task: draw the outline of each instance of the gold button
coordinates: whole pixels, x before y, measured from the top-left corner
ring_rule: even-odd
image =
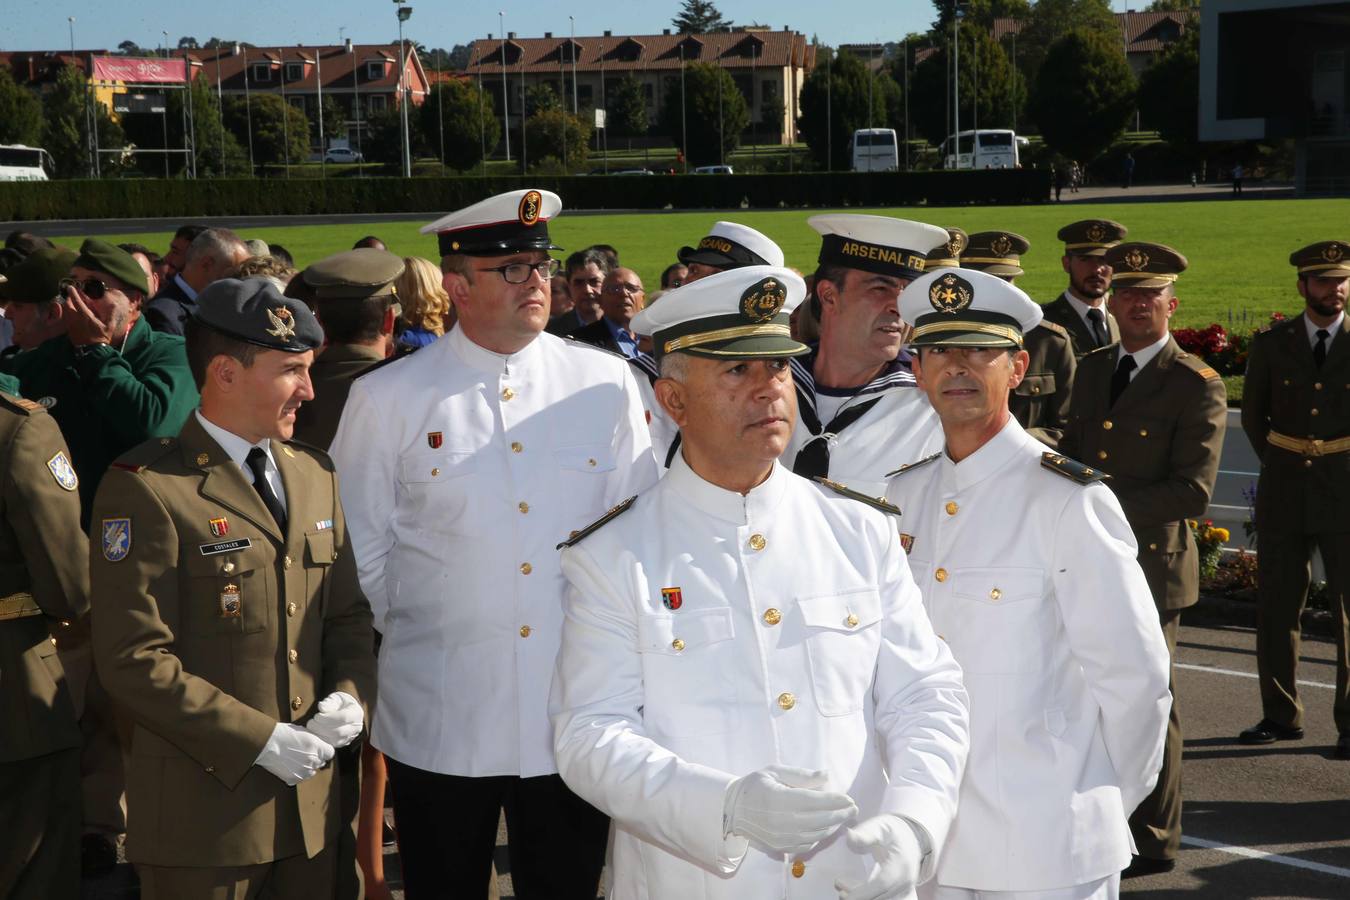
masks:
[[[516,453],[520,453],[523,452],[523,447],[522,443],[518,442],[512,442],[511,446],[511,450]]]
[[[765,624],[770,626],[774,626],[780,623],[782,618],[780,611],[775,608],[769,608],[764,612],[762,617]]]
[[[52,638],[49,638],[51,644],[54,646],[57,644],[55,637],[50,637]]]
[[[1084,475],[1090,476],[1094,474],[1095,470],[1085,467],[1084,471]]]
[[[795,705],[795,696],[790,692],[785,692],[778,695],[777,702],[781,709],[786,710],[792,709]]]
[[[1304,461],[1305,468],[1306,467],[1312,467],[1313,463],[1312,459],[1308,459]]]
[[[683,650],[685,647],[685,642],[681,639],[677,638],[673,640],[671,645],[674,650],[678,652]]]
[[[530,508],[528,502],[521,501],[518,505],[519,512],[523,514],[527,514]]]
[[[572,530],[569,534],[569,540],[575,539],[580,533],[579,530]]]
[[[160,446],[167,446],[171,443],[171,439],[166,437],[160,439]]]
[[[298,661],[298,651],[293,649],[288,652],[288,658],[289,662],[293,664]]]
[[[1323,388],[1323,384],[1319,382],[1314,384],[1314,389],[1317,390],[1322,390]]]
[[[996,587],[991,590],[989,595],[992,600],[996,601],[1001,598],[1001,589]]]
[[[517,395],[510,387],[506,387],[501,391],[501,396],[504,401],[509,401]]]
[[[522,625],[519,630],[519,633],[522,638],[528,638],[532,631],[531,627],[528,625]]]
[[[945,637],[945,635],[938,633],[937,637],[945,642],[948,640]]]
[[[859,619],[857,615],[853,613],[849,613],[845,620],[847,625],[850,627],[855,627],[859,624]]]
[[[749,546],[755,551],[760,551],[764,549],[767,543],[766,540],[762,534],[756,533],[751,536],[749,540]]]
[[[207,766],[204,771],[208,774],[212,774],[216,771],[214,766]]]
[[[956,502],[950,501],[945,504],[945,511],[950,516],[954,516],[957,512],[959,508],[958,504]]]
[[[432,477],[437,477],[440,473],[440,469],[437,467],[433,467],[431,470]]]
[[[236,567],[233,562],[225,562],[222,567],[222,571],[227,574],[233,573]]]
[[[205,453],[200,453],[196,458],[196,463],[199,465],[206,465],[209,461],[209,455]]]
[[[1103,430],[1111,430],[1113,427],[1113,422],[1110,420],[1105,420],[1102,424]]]
[[[1147,437],[1148,433],[1147,429],[1140,429],[1139,434],[1142,437]]]
[[[1290,379],[1284,379],[1283,382],[1284,386],[1288,386],[1292,384]]]
[[[1103,450],[1098,452],[1098,458],[1104,460],[1108,458],[1108,453]]]
[[[805,870],[805,864],[802,860],[798,859],[792,863],[791,872],[794,878],[799,878],[803,877]]]
[[[520,572],[524,575],[529,575],[532,571],[532,565],[527,562],[520,565]]]
[[[288,617],[294,617],[298,609],[297,604],[293,601],[288,603],[286,609]]]
[[[303,704],[302,697],[297,696],[292,699],[291,704],[291,708],[296,711],[300,710]]]
[[[1155,551],[1158,549],[1158,545],[1155,543],[1150,543],[1149,546],[1149,550],[1151,551]]]
[[[293,563],[293,559],[288,555],[283,558],[283,565],[285,570],[291,570]]]
[[[1313,408],[1309,411],[1312,416],[1316,416],[1319,415],[1319,411],[1317,408]]]
[[[336,561],[340,555],[340,551],[334,549],[332,556],[333,561]]]
[[[948,574],[944,568],[938,568],[933,575],[938,582],[944,582],[947,580]]]
[[[597,466],[597,461],[593,458],[589,458],[587,461],[588,466],[593,467]]]

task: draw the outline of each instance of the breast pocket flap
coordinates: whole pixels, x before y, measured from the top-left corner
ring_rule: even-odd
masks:
[[[554,458],[559,468],[571,471],[598,473],[613,471],[616,467],[616,461],[612,450],[608,444],[589,444],[558,448],[553,451]]]
[[[806,627],[848,631],[864,628],[881,621],[881,607],[879,594],[876,588],[868,587],[838,593],[800,598],[796,601]]]
[[[477,470],[476,457],[473,451],[444,450],[432,453],[421,453],[402,458],[399,467],[399,482],[405,484],[431,484],[442,483],[450,479],[469,474]]]
[[[952,590],[954,596],[993,605],[999,605],[1040,598],[1043,593],[1043,576],[1041,570],[1002,567],[958,569],[952,572],[953,583]]]
[[[727,607],[698,610],[688,610],[669,615],[651,614],[640,616],[638,623],[638,638],[640,649],[644,652],[674,655],[685,655],[696,652],[700,649],[733,638],[734,628],[731,610]]]

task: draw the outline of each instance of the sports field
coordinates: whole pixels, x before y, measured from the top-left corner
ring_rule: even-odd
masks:
[[[1065,287],[1056,232],[1061,225],[1079,218],[1108,217],[1127,225],[1130,238],[1165,243],[1186,254],[1192,266],[1179,282],[1176,326],[1264,324],[1272,311],[1292,312],[1301,307],[1288,257],[1291,251],[1319,239],[1350,238],[1350,199],[1075,204],[1060,206],[867,209],[866,213],[913,218],[945,226],[958,226],[970,232],[998,228],[1020,233],[1030,241],[1031,250],[1022,260],[1027,273],[1018,284],[1039,301],[1051,300]],[[813,270],[819,240],[805,220],[825,210],[758,211],[563,215],[550,227],[556,243],[570,251],[600,242],[618,247],[623,264],[635,269],[650,291],[657,287],[660,273],[682,245],[696,242],[718,218],[733,219],[761,230],[783,246],[788,264],[806,272]],[[257,237],[287,246],[301,266],[351,246],[361,236],[373,233],[384,239],[394,253],[437,258],[434,238],[418,234],[419,223],[394,223],[240,229],[244,237]],[[161,251],[167,248],[171,231],[107,236],[103,239],[140,242]],[[66,237],[59,242],[78,247],[79,237]]]

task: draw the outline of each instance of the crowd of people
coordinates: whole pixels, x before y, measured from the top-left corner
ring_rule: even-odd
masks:
[[[1208,508],[1228,417],[1224,380],[1170,337],[1186,256],[1101,218],[1062,227],[1064,293],[1041,305],[1016,286],[1030,242],[1009,230],[977,232],[867,213],[813,215],[818,262],[804,277],[765,233],[725,220],[674,252],[651,294],[614,244],[563,252],[548,232],[562,199],[532,188],[486,199],[425,226],[439,261],[394,255],[373,235],[298,271],[287,249],[215,225],[183,225],[164,252],[89,238],[75,252],[28,233],[11,234],[1,257],[0,514],[0,810],[13,836],[0,847],[0,896],[67,898],[114,867],[122,841],[145,898],[389,897],[381,846],[396,839],[407,897],[489,896],[499,819],[504,814],[518,898],[740,897],[1115,898],[1122,879],[1173,869],[1181,841],[1181,721],[1170,672],[1182,611],[1199,600],[1198,546],[1187,522]],[[1350,415],[1334,389],[1350,389],[1350,340],[1343,340],[1350,244],[1323,240],[1290,255],[1304,312],[1258,335],[1251,352],[1241,424],[1264,464],[1257,500],[1261,721],[1235,738],[1251,745],[1303,738],[1296,669],[1310,553],[1321,550],[1338,616],[1337,755],[1350,759],[1350,691],[1345,594],[1350,557],[1331,511],[1349,488]]]

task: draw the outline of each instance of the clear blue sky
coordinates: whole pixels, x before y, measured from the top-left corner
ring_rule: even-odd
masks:
[[[379,0],[240,0],[216,4],[177,0],[132,0],[118,3],[96,0],[3,0],[0,22],[0,51],[68,48],[68,16],[74,16],[76,48],[114,48],[125,39],[147,48],[159,47],[167,30],[171,46],[186,34],[204,42],[213,36],[263,45],[337,43],[340,33],[359,42],[392,42],[398,37],[394,2]],[[414,12],[404,35],[429,47],[448,47],[498,32],[498,9],[505,11],[506,29],[527,36],[568,33],[568,14],[575,17],[577,34],[622,33],[660,33],[681,6],[679,0],[644,0],[640,3],[587,0],[435,0],[411,0]],[[909,31],[924,32],[935,16],[930,0],[724,0],[717,5],[723,14],[736,22],[760,22],[779,29],[786,25],[809,36],[816,34],[827,43],[899,40]],[[1113,0],[1114,8],[1124,10],[1126,0]],[[1134,0],[1133,8],[1142,8],[1147,0]]]

